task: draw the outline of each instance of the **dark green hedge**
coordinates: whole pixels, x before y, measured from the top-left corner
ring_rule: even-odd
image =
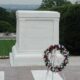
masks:
[[[80,5],[76,4],[77,5],[67,5],[50,8],[49,10],[53,11],[57,11],[61,13],[60,24],[60,43],[66,46],[69,51],[70,51],[70,55],[80,55]]]

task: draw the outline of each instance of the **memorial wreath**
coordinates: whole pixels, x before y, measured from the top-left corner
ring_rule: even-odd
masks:
[[[44,51],[44,59],[46,67],[52,71],[53,72],[57,72],[62,71],[67,64],[68,62],[69,53],[67,49],[62,45],[53,45],[55,46],[51,45],[49,48]],[[56,51],[59,51],[62,56],[63,54],[64,59],[61,64],[57,66],[58,65],[54,66],[54,62],[51,62],[50,57],[49,59],[49,55],[53,56],[51,55],[55,54],[56,56]],[[53,51],[54,51],[54,52],[53,53]]]

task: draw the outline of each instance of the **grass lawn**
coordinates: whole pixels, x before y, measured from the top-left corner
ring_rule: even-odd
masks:
[[[15,40],[0,40],[0,56],[9,56],[10,51],[11,53],[12,47],[15,43]]]

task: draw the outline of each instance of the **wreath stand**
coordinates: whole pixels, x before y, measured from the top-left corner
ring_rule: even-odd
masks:
[[[45,53],[44,56],[45,66],[46,64],[47,70],[33,70],[31,71],[33,76],[34,80],[63,80],[63,79],[58,72],[62,71],[68,62],[68,57],[69,53],[65,48],[64,46],[60,45],[53,45],[55,46],[51,46],[47,49],[46,50],[44,53]]]

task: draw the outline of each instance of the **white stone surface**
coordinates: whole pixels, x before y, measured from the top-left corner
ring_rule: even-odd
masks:
[[[59,42],[59,20],[60,14],[58,12],[50,11],[18,11],[16,12],[17,22],[17,28],[16,43],[13,47],[12,49],[12,53],[10,53],[10,57],[11,65],[14,66],[24,66],[28,65],[26,66],[35,65],[40,65],[44,64],[43,61],[43,56],[44,50],[50,46],[50,45],[54,44],[58,44]]]
[[[4,71],[0,71],[0,80],[4,80]]]
[[[33,76],[34,80],[53,80],[51,79],[56,80],[63,80],[61,76],[57,73],[52,73],[50,70],[48,74],[46,70],[33,70],[31,71]]]

